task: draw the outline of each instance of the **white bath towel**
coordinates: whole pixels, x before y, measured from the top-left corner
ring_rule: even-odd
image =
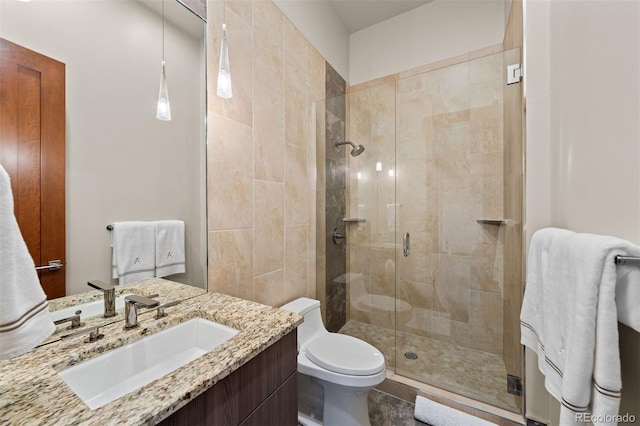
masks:
[[[560,229],[547,228],[534,233],[528,255],[526,288],[521,314],[521,342],[536,352],[538,356],[538,367],[545,376],[545,387],[561,404],[560,425],[584,423],[590,417],[595,425],[616,425],[615,417],[618,413],[621,390],[621,379],[615,294],[616,290],[617,270],[614,259],[617,254],[636,256],[640,255],[640,248],[629,242],[612,237],[589,234],[579,234]]]
[[[155,229],[152,222],[140,222],[132,221],[130,222],[115,222],[113,225],[112,236],[112,247],[113,251],[112,256],[113,278],[118,278],[121,285],[140,280],[155,277]]]
[[[14,206],[9,175],[0,164],[0,359],[13,358],[26,352],[39,344],[55,331],[55,327],[51,318],[45,294],[41,286],[35,269],[35,265],[20,231],[17,221],[14,215]]]
[[[495,425],[495,423],[490,422],[436,402],[419,395],[416,398],[414,414],[415,419],[433,426],[488,426]]]
[[[185,272],[185,226],[183,221],[177,220],[154,221],[156,247],[155,260],[156,277],[162,277]]]

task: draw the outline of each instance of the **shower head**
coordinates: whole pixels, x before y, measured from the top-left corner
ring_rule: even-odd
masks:
[[[365,150],[364,146],[360,144],[361,145],[357,145],[351,152],[351,155],[355,157],[356,156],[360,155]]]
[[[361,154],[365,149],[363,145],[357,145],[357,146],[353,143],[349,141],[345,141],[341,142],[336,142],[335,145],[336,149],[339,146],[343,145],[347,145],[347,144],[352,146],[352,149],[350,153],[353,157],[355,157]]]

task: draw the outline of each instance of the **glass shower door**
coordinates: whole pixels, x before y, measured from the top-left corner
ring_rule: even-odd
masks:
[[[505,288],[504,247],[507,234],[514,231],[505,219],[505,186],[509,148],[504,140],[505,110],[504,56],[502,52],[400,79],[396,83],[396,166],[395,170],[396,274],[396,373],[509,410],[518,411],[519,397],[507,393],[507,372],[504,359],[505,337]]]
[[[522,292],[522,108],[521,87],[505,85],[505,64],[519,62],[519,49],[494,54],[394,80],[385,79],[350,90],[341,103],[330,99],[318,105],[318,205],[321,212],[318,216],[318,297],[326,308],[324,321],[340,332],[361,338],[383,351],[388,371],[518,413],[522,397],[507,393],[507,375],[523,377],[518,317]],[[366,149],[358,155],[351,155],[349,146],[334,147],[343,138]],[[330,112],[332,104],[345,105],[344,121]],[[334,231],[347,237],[336,241],[331,237]],[[344,177],[344,183],[331,181],[332,176]]]

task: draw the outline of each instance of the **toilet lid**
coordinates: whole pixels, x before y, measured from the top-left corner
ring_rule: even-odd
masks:
[[[361,340],[351,336],[333,333],[326,333],[311,341],[307,347],[307,356],[312,362],[321,367],[337,373],[360,376],[371,375],[378,373],[383,370],[385,366],[384,357],[375,347]]]

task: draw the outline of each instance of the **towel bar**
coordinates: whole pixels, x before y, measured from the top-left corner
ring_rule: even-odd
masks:
[[[617,255],[615,258],[615,263],[624,265],[625,264],[636,265],[640,265],[640,257],[624,256]]]
[[[106,229],[110,231],[112,231],[114,228],[112,224],[110,224],[106,226]]]

